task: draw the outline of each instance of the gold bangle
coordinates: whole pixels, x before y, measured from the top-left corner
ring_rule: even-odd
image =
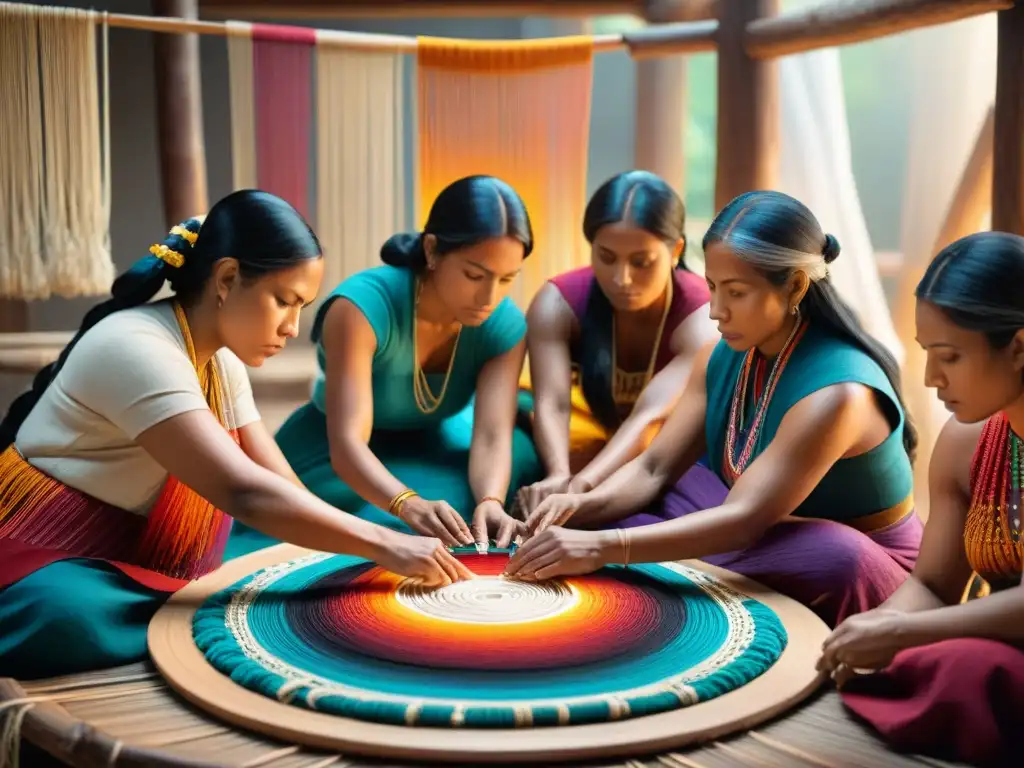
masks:
[[[401,512],[405,502],[408,499],[419,495],[414,490],[407,489],[396,495],[391,501],[389,507],[389,513],[403,520]]]
[[[481,504],[487,501],[493,501],[505,508],[505,500],[494,496],[486,496],[479,500],[478,504]]]
[[[620,528],[616,528],[622,550],[623,560],[623,566],[629,566],[630,550],[630,538],[624,530]]]

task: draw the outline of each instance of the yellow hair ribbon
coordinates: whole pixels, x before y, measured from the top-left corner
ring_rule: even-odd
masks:
[[[149,252],[172,267],[179,268],[184,265],[184,256],[178,252],[173,250],[162,244],[155,244],[150,247]]]
[[[189,244],[194,246],[199,234],[189,230],[179,225],[175,225],[170,231],[170,234],[179,236],[189,242]]]

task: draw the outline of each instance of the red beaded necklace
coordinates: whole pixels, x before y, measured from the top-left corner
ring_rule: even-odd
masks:
[[[723,471],[729,486],[734,483],[751,462],[768,406],[783,372],[794,350],[806,331],[808,323],[798,318],[782,349],[776,358],[766,381],[764,375],[766,364],[764,357],[754,348],[747,352],[734,389],[727,426]],[[748,429],[744,435],[744,423],[747,407],[747,397],[752,369],[754,373],[754,391],[752,395],[757,404]]]
[[[971,462],[970,475],[971,500],[964,531],[965,550],[971,567],[986,580],[1019,580],[1024,566],[1024,543],[1021,539],[1021,487],[1024,483],[1021,474],[1021,439],[1013,433],[1005,414],[1000,413],[987,420]]]

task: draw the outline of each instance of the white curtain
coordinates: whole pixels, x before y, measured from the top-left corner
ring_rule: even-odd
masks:
[[[919,429],[921,442],[915,475],[915,494],[920,508],[927,512],[927,465],[935,439],[949,416],[932,391],[923,386],[925,356],[913,342],[915,332],[913,288],[932,256],[948,208],[988,110],[994,102],[996,61],[996,17],[994,13],[905,35],[911,54],[912,79],[910,124],[908,135],[908,158],[902,215],[901,251],[905,260],[899,290],[894,302],[899,333],[909,347],[904,369],[904,392]]]
[[[842,249],[839,259],[830,266],[833,281],[839,293],[855,310],[866,330],[891,350],[898,360],[903,360],[903,345],[896,332],[882,286],[851,163],[850,147],[839,50],[832,48],[784,58],[779,61],[781,130],[779,189],[804,202],[814,213],[824,229],[838,239]]]

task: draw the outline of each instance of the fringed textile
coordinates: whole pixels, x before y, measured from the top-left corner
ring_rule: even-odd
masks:
[[[317,51],[317,229],[325,254],[325,284],[332,287],[351,274],[379,265],[379,249],[388,237],[407,226],[405,205],[404,130],[403,55],[345,48],[337,42],[335,33],[319,33]]]
[[[253,85],[253,58],[252,25],[246,22],[227,21],[228,47],[232,154],[233,190],[257,188],[254,90]]]
[[[110,561],[142,584],[172,592],[187,581],[202,576],[220,565],[232,523],[231,518],[175,477],[170,476],[146,518],[114,506],[71,488],[30,465],[13,445],[0,455],[0,589],[51,562],[73,557],[95,558]],[[175,304],[175,313],[202,390],[211,410],[237,441],[237,432],[227,423],[222,385],[214,357],[199,369],[186,317],[180,305]]]
[[[308,216],[311,160],[313,49],[316,38],[314,29],[256,24],[252,27],[253,73],[253,89],[255,108],[255,139],[258,187],[281,197],[290,203],[304,216]]]
[[[424,220],[436,195],[453,180],[473,174],[495,175],[513,186],[524,199],[532,221],[537,248],[534,256],[526,262],[521,280],[513,296],[524,306],[549,277],[584,264],[587,258],[580,229],[585,203],[593,53],[591,37],[501,42],[477,42],[421,37],[418,41],[418,88],[420,215]]]
[[[1004,413],[999,413],[988,420],[984,426],[972,460],[970,475],[971,501],[964,532],[965,549],[969,562],[976,573],[991,584],[1019,583],[1024,565],[1024,541],[1019,530],[1015,530],[1009,515],[1013,483],[1010,452],[1011,431],[1009,422]]]
[[[0,5],[0,70],[5,74],[0,85],[0,135],[7,146],[0,156],[0,296],[24,300],[108,294],[114,275],[109,236],[110,196],[109,108],[107,26],[102,24],[101,73],[97,65],[96,28],[98,15],[93,11],[4,3]],[[99,98],[100,74],[104,83],[104,99]]]

